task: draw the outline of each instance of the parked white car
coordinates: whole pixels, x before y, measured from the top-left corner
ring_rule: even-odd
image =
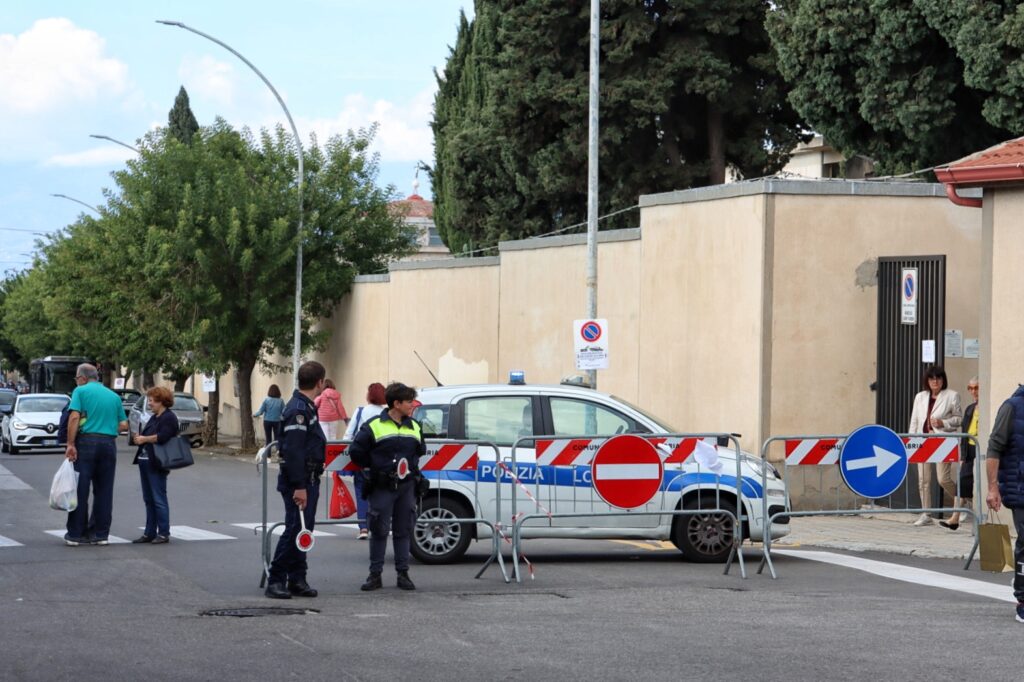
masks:
[[[61,413],[70,400],[69,396],[62,394],[43,394],[23,394],[18,396],[10,413],[5,415],[0,426],[0,447],[3,451],[14,454],[31,449],[59,448],[57,434]]]
[[[620,434],[658,434],[681,433],[663,421],[615,396],[576,386],[506,385],[495,384],[423,388],[418,396],[421,403],[415,413],[427,438],[486,441],[496,444],[502,461],[511,463],[513,443],[526,436],[580,436],[605,438]],[[531,495],[552,513],[604,513],[618,511],[593,491],[589,456],[568,465],[538,465],[533,443],[515,448],[515,474],[530,494],[497,467],[493,448],[479,447],[476,469],[423,471],[432,488],[422,499],[411,551],[418,560],[430,564],[456,562],[466,551],[471,540],[491,537],[487,525],[446,523],[448,519],[477,517],[497,520],[497,480],[501,482],[501,522],[511,523],[511,497],[514,493],[519,514],[541,511]],[[737,492],[743,506],[742,537],[758,541],[764,537],[762,506],[765,493],[770,514],[785,510],[785,486],[775,470],[755,456],[742,452],[741,485],[737,487],[735,450],[726,444],[714,451],[722,466],[718,474],[698,466],[693,456],[675,464],[666,456],[659,491],[632,513],[717,508],[737,512]],[[523,538],[566,538],[671,540],[689,560],[697,562],[725,562],[737,532],[732,518],[724,514],[640,515],[624,512],[620,515],[545,519],[524,524]],[[776,522],[770,530],[773,540],[789,534],[788,524]],[[767,474],[767,490],[762,490],[762,473]]]
[[[185,437],[193,448],[199,447],[203,444],[202,435],[206,408],[200,405],[192,394],[183,392],[173,392],[174,404],[170,409],[178,417],[179,435]],[[129,425],[128,430],[128,444],[132,443],[132,434],[140,433],[152,415],[148,407],[147,397],[141,394],[127,413]]]

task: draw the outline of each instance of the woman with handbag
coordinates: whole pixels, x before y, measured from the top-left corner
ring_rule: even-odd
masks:
[[[146,392],[148,407],[152,414],[141,433],[133,435],[133,442],[139,446],[133,462],[138,465],[144,502],[146,507],[146,523],[143,535],[132,542],[136,544],[147,543],[156,544],[165,544],[169,542],[169,509],[167,493],[167,480],[169,471],[160,467],[153,452],[153,443],[164,444],[178,436],[178,419],[170,409],[174,402],[173,394],[166,387],[153,387]]]

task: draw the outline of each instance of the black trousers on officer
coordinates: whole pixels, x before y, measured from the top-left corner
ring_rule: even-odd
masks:
[[[268,579],[269,583],[295,583],[305,581],[307,572],[307,555],[296,547],[295,540],[302,529],[299,508],[292,498],[293,491],[281,491],[285,509],[285,518],[284,531],[277,544],[271,565]],[[306,486],[307,500],[304,515],[307,530],[313,531],[319,492],[319,479]]]
[[[409,567],[411,533],[414,523],[416,510],[415,485],[411,476],[399,484],[397,490],[392,490],[387,486],[376,486],[369,496],[368,524],[370,532],[370,572],[379,574],[383,570],[389,529],[392,531],[395,567],[398,572],[407,571]]]
[[[1024,603],[1024,508],[1020,509],[1012,509],[1012,516],[1017,535],[1015,543],[1015,573],[1013,585],[1014,594],[1019,603]]]

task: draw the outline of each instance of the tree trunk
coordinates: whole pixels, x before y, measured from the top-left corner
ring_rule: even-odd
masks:
[[[725,160],[723,123],[721,111],[715,103],[709,101],[708,106],[707,128],[709,163],[709,180],[712,185],[724,183],[726,167]]]
[[[206,417],[206,424],[204,430],[204,443],[207,445],[217,445],[218,441],[219,399],[219,377],[216,379],[215,390],[208,393],[208,409]]]
[[[143,390],[147,390],[155,386],[155,374],[147,370],[143,369],[142,373],[143,379]]]
[[[174,378],[175,384],[175,388],[173,389],[177,392],[183,392],[185,388],[186,383],[188,379],[188,375],[178,375]]]
[[[256,447],[255,432],[252,416],[251,378],[256,362],[256,357],[241,357],[238,362],[237,369],[241,431],[241,446],[243,450],[253,449]]]

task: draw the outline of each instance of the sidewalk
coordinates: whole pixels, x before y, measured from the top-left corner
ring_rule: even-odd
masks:
[[[872,551],[930,558],[966,559],[974,543],[972,524],[962,522],[957,531],[951,531],[936,524],[920,527],[912,525],[919,515],[898,513],[890,514],[873,514],[866,512],[860,516],[841,516],[797,517],[790,521],[791,534],[771,544],[773,548],[787,548],[811,546],[861,552]]]

